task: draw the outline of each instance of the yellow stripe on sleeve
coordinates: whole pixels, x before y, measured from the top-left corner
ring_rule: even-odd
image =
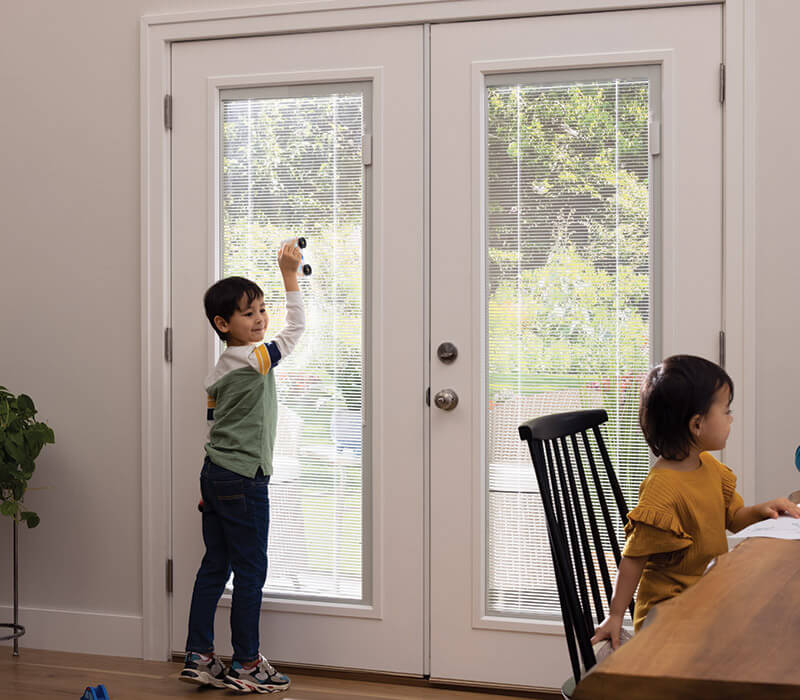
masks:
[[[265,344],[262,344],[256,347],[256,354],[259,360],[260,372],[262,375],[266,375],[269,371],[271,366],[271,362],[268,351]]]
[[[258,348],[258,352],[261,366],[261,373],[265,375],[269,369],[269,360],[265,345],[261,344]]]
[[[259,352],[259,348],[262,346],[257,346],[253,349],[253,353],[258,363],[258,370],[260,374],[264,374],[263,367],[263,363],[262,358]]]
[[[216,401],[212,396],[208,395],[207,398],[207,408],[215,408],[216,406]]]

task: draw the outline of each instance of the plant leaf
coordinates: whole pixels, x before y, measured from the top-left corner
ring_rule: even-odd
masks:
[[[43,422],[36,422],[31,428],[31,432],[40,440],[42,444],[49,443],[54,443],[55,439],[53,430]]]
[[[14,500],[5,500],[0,506],[0,514],[8,516],[13,516],[18,512],[20,507],[18,502]]]
[[[34,415],[36,411],[34,404],[32,400],[29,396],[24,394],[20,394],[17,398],[17,407],[20,412],[30,416]]]
[[[8,454],[15,462],[20,463],[26,461],[27,457],[25,450],[20,447],[16,444],[12,442],[6,442],[5,448]]]
[[[20,515],[21,520],[24,520],[29,528],[33,528],[40,524],[40,519],[38,515],[34,512],[27,511],[23,511]]]

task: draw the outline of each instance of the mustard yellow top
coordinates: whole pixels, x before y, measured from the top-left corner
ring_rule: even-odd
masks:
[[[736,511],[744,505],[742,497],[736,491],[736,477],[731,470],[706,451],[700,454],[701,466],[690,472],[653,467],[639,488],[639,503],[629,514],[625,529],[627,540],[622,555],[632,557],[648,556],[639,585],[634,613],[634,630],[638,631],[648,612],[655,605],[677,595],[697,581],[713,557],[728,551],[726,532]]]

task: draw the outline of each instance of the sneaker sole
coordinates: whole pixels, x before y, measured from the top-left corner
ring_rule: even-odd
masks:
[[[247,689],[239,692],[251,692],[261,694],[268,694],[286,691],[290,688],[290,683],[278,686],[276,685],[263,685],[251,683],[240,679],[234,679],[236,683],[240,684]]]
[[[201,686],[207,686],[209,685],[218,688],[232,687],[227,683],[222,681],[205,672],[190,671],[196,675],[188,675],[187,671],[182,671],[179,676],[179,680],[191,684]]]

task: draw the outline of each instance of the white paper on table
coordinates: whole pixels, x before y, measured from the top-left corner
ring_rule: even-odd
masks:
[[[729,536],[732,539],[744,539],[752,537],[763,537],[794,540],[800,540],[800,519],[787,516],[780,516],[777,518],[764,520],[749,526]]]

